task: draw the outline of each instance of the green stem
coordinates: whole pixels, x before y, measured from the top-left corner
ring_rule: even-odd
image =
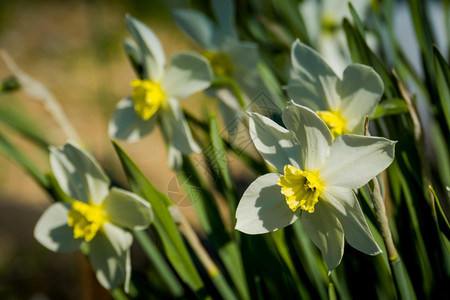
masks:
[[[127,300],[129,299],[122,289],[120,288],[116,288],[115,290],[111,291],[111,296],[112,296],[114,300]]]
[[[379,183],[376,177],[371,181],[373,182],[372,199],[373,202],[375,215],[385,244],[390,265],[393,275],[398,295],[400,299],[416,299],[414,291],[411,287],[410,279],[405,269],[394,244],[388,222],[383,198],[381,194]]]
[[[416,295],[411,287],[411,283],[410,282],[409,277],[404,268],[404,266],[399,256],[393,260],[389,259],[390,266],[394,277],[395,285],[399,295],[399,299],[406,300],[411,300],[416,299]]]
[[[336,292],[334,287],[333,283],[330,282],[328,287],[328,291],[329,299],[332,300],[337,300]]]
[[[225,87],[229,88],[236,98],[236,99],[240,105],[245,111],[246,107],[246,103],[238,86],[234,80],[228,77],[222,76],[216,76],[212,84],[213,89],[214,88]]]

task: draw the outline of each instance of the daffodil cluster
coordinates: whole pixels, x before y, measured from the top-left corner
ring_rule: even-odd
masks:
[[[174,169],[178,169],[181,164],[181,153],[186,154],[201,151],[193,137],[188,124],[178,101],[207,88],[211,84],[212,72],[207,59],[193,52],[182,52],[173,55],[167,64],[163,50],[158,39],[152,31],[144,24],[131,16],[127,16],[126,21],[130,32],[136,42],[137,48],[130,40],[126,44],[136,61],[143,69],[143,77],[132,81],[130,86],[134,89],[130,96],[120,101],[117,106],[109,125],[109,135],[113,138],[132,142],[140,139],[151,131],[157,122],[161,125],[162,131],[169,148],[169,165]]]
[[[383,7],[367,0],[236,1],[232,0],[209,0],[205,1],[172,1],[158,8],[158,26],[168,26],[167,17],[159,9],[168,9],[174,22],[195,42],[197,51],[179,52],[167,58],[160,41],[153,31],[142,22],[128,15],[124,18],[131,38],[122,43],[135,75],[127,80],[129,89],[117,103],[108,125],[108,132],[130,188],[138,194],[114,186],[95,158],[82,146],[82,141],[50,90],[19,68],[1,48],[0,53],[14,76],[0,80],[0,96],[19,89],[43,104],[69,142],[58,148],[50,146],[55,141],[35,128],[35,122],[8,106],[0,107],[0,144],[0,152],[23,168],[55,201],[43,213],[34,227],[34,238],[47,249],[57,252],[80,252],[95,274],[97,280],[115,299],[156,298],[185,299],[194,298],[252,299],[257,297],[287,299],[364,298],[368,290],[379,299],[450,298],[446,284],[450,270],[448,257],[450,190],[449,158],[450,112],[449,98],[450,76],[448,58],[440,45],[442,30],[427,19],[444,19],[446,5],[426,5],[426,1],[410,1],[410,6],[394,5],[396,1],[387,1]],[[141,170],[137,163],[143,158],[131,158],[116,140],[136,142],[151,133],[157,126],[168,153],[168,170]],[[28,157],[10,136],[18,134],[49,153],[51,172],[43,173],[33,159]],[[406,47],[420,49],[421,68],[399,46],[395,25],[408,17],[412,26],[403,30],[414,34],[418,44]],[[163,192],[144,175],[167,172],[173,176]],[[140,245],[137,249],[148,261],[131,272],[131,247],[135,238]],[[386,252],[372,260],[364,255],[364,264],[358,264],[358,255],[343,260],[345,246],[371,256]],[[182,100],[202,91],[207,96],[191,107],[182,106]],[[178,207],[192,204],[199,227],[190,225],[192,214],[185,217]],[[240,185],[249,174],[255,174],[255,178],[240,195]],[[240,232],[228,230],[231,223]],[[368,281],[365,272],[373,274]]]
[[[138,196],[134,194],[119,188],[110,188],[110,181],[93,157],[74,143],[70,142],[60,149],[51,148],[50,161],[52,170],[59,185],[64,192],[70,198],[70,202],[58,202],[51,205],[42,215],[35,226],[34,236],[45,247],[56,252],[73,252],[87,245],[87,255],[101,285],[111,290],[123,284],[127,291],[131,273],[130,250],[133,239],[131,231],[146,229],[154,217],[150,204]]]
[[[253,112],[250,117],[249,130],[255,147],[269,165],[275,168],[277,172],[264,175],[256,179],[245,191],[238,206],[236,213],[237,222],[236,229],[249,234],[260,234],[274,231],[287,226],[299,219],[310,238],[321,251],[330,271],[339,265],[344,252],[344,238],[353,247],[367,254],[376,255],[381,251],[372,236],[355,194],[355,190],[361,187],[391,164],[394,158],[394,142],[380,137],[372,137],[350,134],[343,134],[334,139],[332,133],[325,122],[313,111],[290,101],[281,118],[286,128],[263,116]]]

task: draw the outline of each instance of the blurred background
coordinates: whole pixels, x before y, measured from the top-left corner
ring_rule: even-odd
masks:
[[[176,51],[192,49],[193,45],[172,21],[164,1],[74,1],[58,1],[54,0],[36,1],[20,0],[16,1],[0,0],[0,48],[6,50],[22,70],[41,82],[52,91],[89,150],[100,162],[110,176],[118,182],[125,183],[125,179],[107,134],[107,125],[117,102],[132,91],[129,83],[135,76],[122,48],[122,40],[129,36],[124,20],[125,14],[129,13],[145,22],[154,31],[161,41],[167,57]],[[51,202],[51,198],[21,169],[0,155],[0,299],[71,299],[108,298],[107,293],[103,293],[81,255],[52,253],[37,243],[33,236],[33,228],[40,215]],[[167,191],[167,185],[174,175],[166,165],[166,150],[158,129],[139,142],[131,144],[122,143],[125,149],[146,174],[155,187],[163,191]],[[20,113],[37,125],[53,145],[60,146],[65,142],[65,138],[41,103],[30,98],[23,91],[0,95],[0,107]],[[48,156],[1,125],[0,132],[13,140],[44,171],[49,170]],[[0,60],[0,80],[12,75],[4,62]],[[134,259],[133,264],[139,265],[139,261]]]
[[[118,101],[132,92],[129,82],[136,77],[122,48],[122,39],[129,37],[124,20],[125,14],[129,13],[146,23],[160,39],[167,57],[180,50],[199,50],[177,27],[170,16],[169,7],[176,1],[150,0],[117,0],[67,1],[45,0],[36,1],[24,0],[0,0],[0,48],[6,50],[22,70],[41,82],[52,91],[84,142],[86,147],[97,159],[116,183],[124,185],[126,181],[107,134],[108,122]],[[33,228],[40,215],[51,204],[51,198],[22,170],[0,154],[0,299],[110,299],[109,295],[99,286],[84,258],[79,253],[67,254],[53,253],[41,246],[33,237]],[[120,143],[157,189],[165,193],[176,176],[166,164],[166,150],[159,130],[155,130],[139,142],[131,144]],[[9,111],[19,113],[34,123],[53,145],[59,146],[65,143],[65,137],[41,103],[20,92],[0,94],[0,111]],[[406,8],[406,1],[398,1],[395,20],[395,34],[401,47],[416,69],[420,69],[419,53]],[[7,136],[25,152],[41,170],[49,170],[47,153],[37,150],[36,146],[20,138],[18,134],[0,124],[0,134]],[[440,1],[430,2],[436,4],[431,9],[439,47],[444,50],[448,44]],[[199,113],[198,100],[204,100],[204,96],[197,96],[183,101],[183,105],[194,114]],[[138,247],[133,247],[133,267],[144,267],[145,259],[140,259]],[[0,60],[0,81],[12,75],[4,62]],[[192,211],[189,205],[179,205],[184,213],[190,217]],[[207,0],[198,0],[197,6],[207,7]],[[247,8],[247,1],[237,1],[240,8]],[[244,11],[239,18],[244,18],[251,13]]]

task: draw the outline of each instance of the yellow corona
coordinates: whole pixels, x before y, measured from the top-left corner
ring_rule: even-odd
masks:
[[[326,123],[331,132],[333,136],[333,138],[335,138],[343,134],[348,133],[348,132],[346,128],[347,122],[342,116],[339,111],[316,111],[317,115]]]
[[[92,240],[95,236],[98,231],[102,228],[103,224],[107,221],[107,217],[104,215],[102,207],[97,205],[84,203],[84,202],[74,200],[72,206],[68,214],[68,225],[73,228],[74,235],[74,239],[83,238],[88,242]]]
[[[134,90],[131,97],[135,105],[135,110],[138,115],[144,120],[149,120],[158,110],[163,104],[167,98],[159,83],[148,80],[143,80],[135,79],[130,83]]]
[[[232,76],[234,72],[234,68],[232,63],[230,59],[226,54],[218,52],[214,52],[209,50],[205,50],[202,54],[202,56],[206,58],[209,62],[213,71],[216,75],[231,77]]]
[[[286,196],[286,201],[290,209],[295,212],[299,208],[313,214],[315,204],[317,203],[320,195],[323,190],[323,183],[318,175],[319,171],[304,171],[296,168],[291,165],[286,165],[284,168],[284,175],[280,177],[277,183],[281,188],[281,193]]]

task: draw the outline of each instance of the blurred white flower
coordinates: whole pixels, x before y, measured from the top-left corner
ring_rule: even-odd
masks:
[[[310,38],[312,43],[318,51],[329,63],[332,68],[337,74],[341,75],[346,66],[351,62],[350,54],[347,47],[345,33],[341,25],[344,18],[351,19],[351,15],[349,10],[348,3],[350,2],[360,18],[364,22],[367,13],[370,7],[370,0],[364,0],[339,1],[333,0],[305,0],[300,3],[298,7],[301,15],[305,23]],[[367,41],[371,48],[375,47],[376,43],[374,36],[367,34]]]
[[[180,163],[181,153],[187,154],[201,150],[193,138],[189,126],[177,100],[183,99],[210,86],[212,77],[212,72],[208,62],[204,57],[195,53],[187,52],[178,53],[173,55],[166,66],[165,56],[160,43],[155,35],[146,25],[128,15],[126,19],[130,32],[138,45],[137,49],[130,43],[125,44],[133,52],[143,65],[144,78],[132,80],[133,94],[119,102],[109,125],[109,135],[113,138],[124,140],[131,142],[139,140],[153,129],[155,123],[159,120],[163,133],[169,147],[169,164],[173,169],[177,169]]]
[[[93,157],[73,143],[69,142],[61,149],[51,148],[50,160],[52,170],[61,188],[71,199],[71,203],[54,203],[42,214],[35,227],[34,236],[45,247],[56,252],[69,252],[76,251],[83,243],[88,245],[88,256],[97,278],[101,285],[110,290],[123,284],[127,291],[131,273],[130,254],[129,250],[132,243],[133,237],[129,230],[141,230],[147,228],[154,217],[150,204],[135,194],[118,188],[109,189],[110,181]]]

